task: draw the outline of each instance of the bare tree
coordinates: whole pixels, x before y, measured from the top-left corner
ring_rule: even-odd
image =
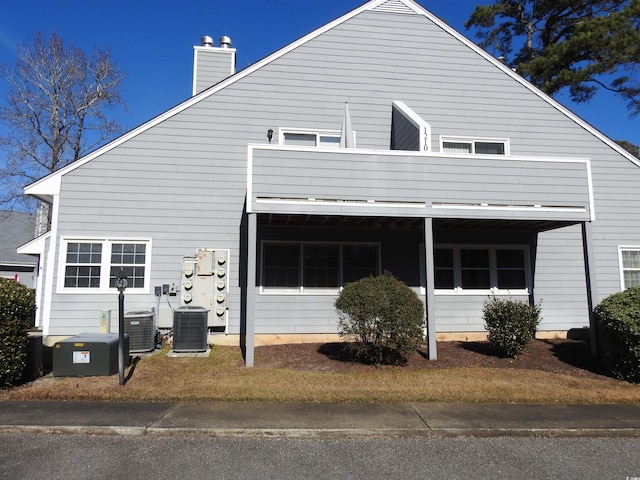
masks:
[[[0,110],[0,120],[3,124],[0,133],[0,142],[4,155],[0,155],[0,205],[10,208],[15,206],[22,201],[22,187],[69,164],[117,135],[121,130],[121,126],[108,118],[109,109],[116,107],[126,108],[120,95],[120,85],[125,75],[113,64],[108,50],[104,51],[94,47],[91,53],[87,54],[77,47],[64,44],[62,38],[53,33],[48,39],[38,32],[33,43],[20,45],[18,51],[18,59],[13,67],[0,65],[0,75],[8,84]]]

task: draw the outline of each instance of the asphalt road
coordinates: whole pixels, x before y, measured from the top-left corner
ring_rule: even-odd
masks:
[[[194,479],[369,479],[528,479],[640,479],[640,438],[535,438],[529,437],[386,439],[329,440],[281,438],[218,438],[179,436],[164,437],[105,435],[1,434],[0,439],[0,479],[115,479],[185,478]]]

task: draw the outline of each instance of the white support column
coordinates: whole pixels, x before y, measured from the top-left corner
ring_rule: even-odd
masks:
[[[247,271],[246,300],[245,320],[246,324],[245,353],[245,366],[250,367],[254,366],[254,350],[255,344],[254,340],[255,330],[255,306],[256,284],[256,270],[257,218],[257,214],[247,214],[248,219],[247,250]]]
[[[426,303],[427,333],[428,341],[428,354],[430,360],[437,360],[436,329],[435,313],[434,276],[434,253],[433,230],[433,218],[425,218],[424,221],[425,243],[425,280],[426,296],[425,294]]]

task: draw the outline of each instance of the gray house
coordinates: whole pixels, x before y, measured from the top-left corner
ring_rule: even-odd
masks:
[[[38,258],[33,256],[21,253],[17,253],[17,248],[33,239],[35,235],[36,225],[36,219],[35,215],[29,213],[0,210],[0,277],[7,278],[17,281],[31,288],[35,288],[37,275],[36,272]]]
[[[121,267],[127,275],[126,310],[152,312],[158,328],[171,328],[178,306],[204,306],[211,341],[246,346],[246,364],[253,364],[253,345],[268,342],[326,340],[336,337],[337,316],[333,304],[342,284],[387,270],[415,289],[423,297],[427,311],[426,330],[432,359],[436,357],[436,339],[473,338],[484,335],[481,306],[491,296],[542,302],[541,336],[566,335],[567,330],[589,326],[592,307],[608,295],[640,282],[640,167],[638,161],[584,121],[534,87],[412,0],[372,0],[243,70],[234,74],[235,52],[226,38],[216,47],[207,36],[195,50],[193,97],[69,166],[25,188],[27,194],[52,204],[53,218],[50,234],[38,240],[43,262],[38,321],[49,340],[78,333],[114,330],[118,303],[114,280]]]

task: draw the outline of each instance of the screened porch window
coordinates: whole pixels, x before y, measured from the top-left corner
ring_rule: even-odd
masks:
[[[631,287],[640,287],[640,247],[619,247],[619,257],[622,288],[623,290]]]
[[[264,291],[275,290],[300,292],[315,292],[322,291],[337,292],[342,285],[370,276],[379,274],[379,246],[375,244],[354,244],[322,243],[306,242],[302,243],[294,242],[281,243],[273,242],[264,242],[262,248],[262,286]]]
[[[504,247],[493,246],[489,247],[477,246],[455,246],[437,246],[434,250],[434,278],[436,290],[447,290],[459,292],[470,291],[482,291],[491,292],[507,291],[511,292],[518,291],[525,293],[528,287],[527,246]]]

